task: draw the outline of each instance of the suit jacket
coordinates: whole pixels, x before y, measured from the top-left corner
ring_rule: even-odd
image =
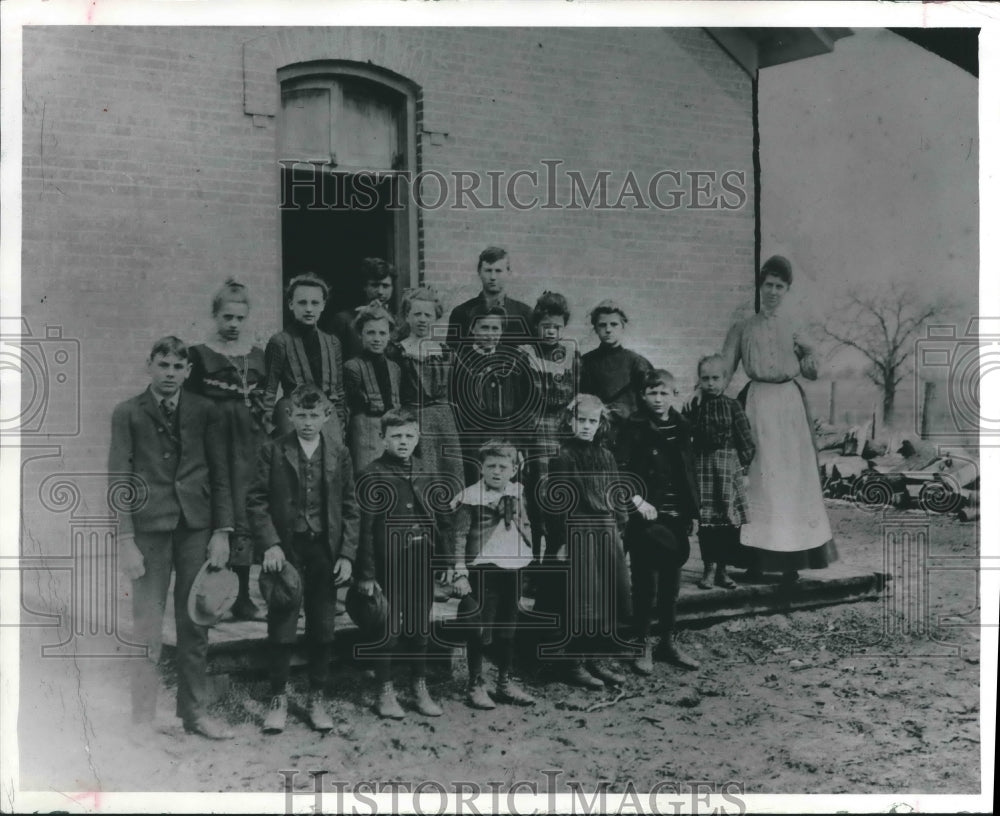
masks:
[[[434,474],[420,471],[421,463],[419,458],[412,459],[412,466],[404,464],[394,456],[384,453],[360,472],[358,480],[358,493],[361,498],[361,520],[357,563],[353,574],[360,580],[385,580],[389,541],[388,527],[397,530],[410,528],[415,532],[423,532],[430,528],[432,533],[436,560],[440,560],[442,569],[452,566],[454,560],[451,556],[450,515],[447,509],[431,507],[429,500],[440,490],[441,482]]]
[[[120,533],[168,532],[177,528],[182,519],[192,529],[215,529],[232,527],[234,523],[226,440],[221,414],[211,401],[188,391],[181,391],[177,405],[177,422],[179,446],[174,444],[155,396],[148,388],[143,393],[119,404],[113,412],[108,468],[109,476],[114,481],[123,473],[139,495],[148,490],[146,501],[133,511],[123,510],[119,515]]]
[[[470,337],[470,329],[473,318],[486,312],[486,304],[482,292],[475,297],[460,304],[454,308],[450,315],[448,331],[448,343],[457,348]],[[504,328],[501,343],[511,343],[531,337],[531,326],[532,308],[524,303],[506,296],[501,304],[508,316],[504,319]]]
[[[275,544],[286,546],[291,543],[299,515],[299,456],[300,446],[296,432],[291,432],[267,443],[259,449],[255,477],[247,496],[247,514],[258,557]],[[346,447],[321,431],[323,456],[324,487],[326,492],[326,538],[333,561],[342,556],[354,562],[357,551],[359,517],[351,459]]]

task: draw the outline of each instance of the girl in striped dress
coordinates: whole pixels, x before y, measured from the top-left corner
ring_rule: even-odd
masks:
[[[453,492],[458,493],[464,486],[463,465],[460,442],[451,399],[451,384],[455,353],[441,340],[435,338],[435,328],[443,315],[443,306],[436,292],[430,286],[404,292],[401,309],[403,338],[394,345],[395,358],[401,369],[401,397],[403,405],[417,412],[420,424],[419,454],[424,471],[454,484]]]
[[[384,447],[381,435],[380,419],[389,409],[400,407],[400,388],[401,374],[399,365],[385,356],[396,323],[390,313],[378,305],[360,308],[354,324],[354,329],[361,339],[362,350],[360,355],[349,360],[344,365],[345,397],[349,414],[348,429],[348,445],[355,471],[359,471],[382,454]]]
[[[697,585],[703,589],[711,589],[710,578],[714,567],[714,585],[730,589],[737,586],[726,572],[726,565],[745,566],[745,560],[740,551],[740,526],[747,522],[747,500],[743,482],[745,470],[754,458],[756,447],[748,419],[739,402],[722,394],[730,381],[724,359],[717,353],[702,358],[699,362],[698,373],[701,398],[691,412],[693,427],[696,472],[700,499],[700,521],[698,535],[703,564],[703,574]]]

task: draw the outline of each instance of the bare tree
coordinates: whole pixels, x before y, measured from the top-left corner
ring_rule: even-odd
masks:
[[[857,350],[867,358],[868,366],[865,373],[882,391],[884,422],[890,422],[893,415],[897,386],[913,369],[913,356],[918,333],[933,318],[942,316],[949,306],[943,298],[928,301],[901,281],[894,281],[880,287],[850,290],[832,313],[818,324],[822,332],[839,346],[846,346]]]

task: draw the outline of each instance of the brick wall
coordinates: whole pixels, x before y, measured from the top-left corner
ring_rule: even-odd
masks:
[[[36,335],[52,324],[81,341],[81,435],[61,440],[61,460],[40,460],[36,473],[103,469],[112,407],[145,387],[144,358],[152,339],[170,332],[198,342],[209,332],[209,295],[226,274],[236,274],[251,286],[256,331],[263,341],[280,323],[280,256],[275,117],[247,115],[244,108],[244,75],[250,93],[267,98],[267,79],[280,67],[315,59],[351,59],[396,72],[420,86],[423,130],[446,134],[441,144],[421,143],[422,170],[543,171],[542,160],[558,160],[590,181],[599,170],[611,171],[608,187],[613,202],[630,169],[642,185],[658,170],[743,171],[748,201],[740,210],[468,210],[440,209],[423,213],[423,276],[447,292],[452,305],[478,291],[474,262],[480,248],[495,242],[511,249],[515,275],[509,293],[531,303],[546,287],[568,295],[574,315],[568,334],[589,348],[594,344],[584,314],[597,300],[616,296],[630,312],[630,345],[689,380],[698,356],[719,346],[734,309],[751,298],[753,251],[751,81],[700,29],[259,29],[48,27],[24,29],[23,311]],[[560,175],[556,198],[569,199],[569,183]]]

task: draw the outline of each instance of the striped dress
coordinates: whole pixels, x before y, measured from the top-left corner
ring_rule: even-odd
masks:
[[[400,391],[401,373],[399,365],[385,356],[362,352],[361,356],[350,359],[344,365],[345,393],[349,417],[347,439],[355,471],[359,471],[382,454],[384,448],[381,436],[381,417],[387,411],[400,405]]]
[[[456,492],[464,487],[463,463],[459,436],[451,401],[451,383],[455,354],[449,347],[435,341],[409,337],[395,346],[402,376],[400,392],[403,405],[411,408],[418,412],[421,438],[418,449],[424,471],[444,479],[454,484]]]

